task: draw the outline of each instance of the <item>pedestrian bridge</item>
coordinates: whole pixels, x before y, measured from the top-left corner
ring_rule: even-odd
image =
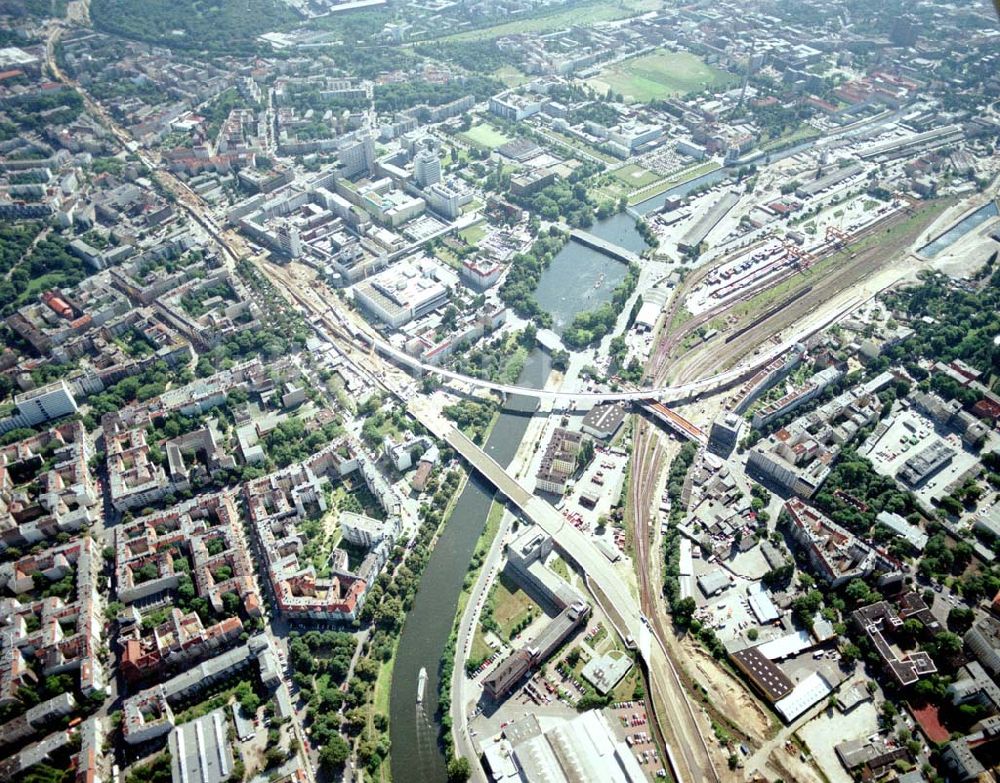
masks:
[[[620,246],[600,238],[588,232],[579,229],[575,229],[570,232],[571,239],[615,259],[627,264],[641,260],[639,255]]]

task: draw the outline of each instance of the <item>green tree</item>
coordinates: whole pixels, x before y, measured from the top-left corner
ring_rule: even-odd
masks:
[[[338,734],[334,734],[329,739],[326,744],[319,753],[319,763],[324,772],[328,774],[332,774],[338,771],[345,763],[350,753],[350,747],[343,737]]]
[[[463,783],[471,777],[471,767],[469,761],[463,757],[455,757],[450,760],[447,767],[447,779],[448,783]]]
[[[688,625],[697,607],[695,599],[689,596],[679,600],[673,607],[675,621],[680,625],[684,626]]]

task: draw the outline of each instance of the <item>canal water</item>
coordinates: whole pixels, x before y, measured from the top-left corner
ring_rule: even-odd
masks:
[[[611,300],[614,290],[625,278],[627,271],[626,264],[571,239],[554,258],[541,276],[534,292],[539,305],[553,316],[553,330],[560,335],[579,313],[594,310]],[[630,211],[616,214],[596,223],[586,230],[602,239],[636,253],[641,253],[648,246],[636,228],[634,214]],[[644,215],[660,208],[668,196],[685,195],[695,188],[720,181],[727,173],[725,169],[719,169],[663,193],[633,207],[635,214]]]
[[[553,319],[553,330],[561,335],[578,313],[597,309],[604,304],[611,301],[614,289],[624,280],[627,272],[626,264],[571,239],[554,258],[544,271],[535,290],[535,297],[542,309],[550,313]]]
[[[991,201],[985,205],[967,216],[946,232],[918,251],[929,258],[933,258],[942,252],[963,237],[993,217],[997,216],[1000,212],[995,201]]]
[[[438,744],[438,725],[435,717],[438,705],[439,665],[449,636],[469,561],[485,525],[495,491],[477,475],[471,477],[456,504],[453,514],[430,557],[412,607],[405,621],[396,660],[390,697],[392,777],[395,783],[438,783],[446,779],[444,756]],[[571,240],[554,259],[540,280],[536,295],[541,305],[552,313],[559,329],[569,323],[577,312],[592,309],[609,300],[613,289],[625,277],[625,265]],[[523,397],[510,397],[484,449],[502,465],[509,464],[523,438],[537,401]],[[626,211],[595,223],[588,232],[638,254],[647,246],[636,229],[634,216]],[[721,168],[637,204],[631,211],[641,216],[661,208],[667,197],[687,195],[693,189],[721,181],[729,172]],[[529,357],[517,383],[541,388],[550,370],[549,358],[538,349]],[[417,683],[421,667],[426,667],[428,675],[422,708],[416,706]],[[809,141],[770,157],[772,161],[795,154],[813,144]],[[603,271],[605,280],[595,287]]]
[[[395,783],[438,783],[446,779],[444,757],[438,744],[438,725],[435,719],[438,704],[439,666],[453,623],[468,564],[484,528],[494,494],[493,487],[474,473],[463,490],[427,564],[411,609],[405,620],[397,654],[390,695],[390,727],[392,776]],[[485,451],[502,465],[509,464],[522,440],[537,403],[532,397],[511,396],[485,445]],[[541,388],[550,372],[549,356],[536,349],[528,359],[518,380],[519,384]],[[425,666],[428,675],[422,707],[416,705],[419,672]]]

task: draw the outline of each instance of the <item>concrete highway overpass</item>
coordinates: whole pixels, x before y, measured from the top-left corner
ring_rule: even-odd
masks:
[[[686,383],[641,389],[629,388],[616,391],[586,392],[575,392],[556,389],[541,389],[513,384],[505,384],[477,378],[423,362],[386,342],[356,328],[352,328],[351,342],[363,343],[360,348],[367,351],[373,348],[381,355],[418,374],[428,374],[448,380],[466,384],[471,387],[507,394],[522,395],[538,399],[593,404],[609,401],[666,401],[685,398],[696,394],[721,390],[745,378],[824,326],[825,324],[802,331],[778,345],[753,357],[751,361],[729,370]]]

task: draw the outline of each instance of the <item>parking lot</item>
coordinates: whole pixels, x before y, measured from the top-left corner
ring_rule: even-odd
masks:
[[[703,622],[713,627],[718,637],[724,642],[744,636],[752,628],[757,628],[759,633],[759,643],[771,638],[770,628],[761,628],[749,605],[747,590],[751,582],[740,577],[733,577],[730,582],[730,587],[722,592],[706,598],[696,583],[695,590],[695,597],[698,607],[695,616]],[[717,563],[694,560],[696,576],[712,571],[720,567]],[[774,629],[774,636],[781,635],[779,629]]]
[[[907,460],[935,442],[942,441],[956,453],[951,462],[913,491],[925,506],[947,494],[946,488],[959,477],[976,464],[978,456],[965,450],[960,437],[952,432],[940,433],[929,419],[911,409],[906,409],[895,416],[886,432],[873,443],[865,455],[871,460],[876,471],[883,475],[894,478]]]
[[[836,709],[823,711],[797,732],[807,745],[830,783],[851,783],[852,779],[841,763],[834,748],[841,742],[871,735],[878,731],[878,711],[871,701],[859,705],[845,714]]]
[[[575,708],[565,701],[559,699],[552,683],[547,684],[540,669],[524,684],[512,693],[491,713],[479,713],[470,719],[470,731],[484,738],[498,735],[507,724],[529,714],[541,716],[571,719],[578,714]]]
[[[613,705],[607,709],[611,724],[616,734],[628,744],[640,765],[652,777],[665,777],[664,762],[653,740],[644,700],[623,702]]]
[[[569,522],[583,531],[592,534],[607,545],[624,551],[624,534],[609,524],[603,532],[598,533],[598,520],[609,513],[621,493],[628,457],[621,449],[610,449],[599,446],[595,451],[595,457],[577,481],[574,487],[568,491],[559,507]],[[593,507],[589,507],[585,495],[595,500]]]

